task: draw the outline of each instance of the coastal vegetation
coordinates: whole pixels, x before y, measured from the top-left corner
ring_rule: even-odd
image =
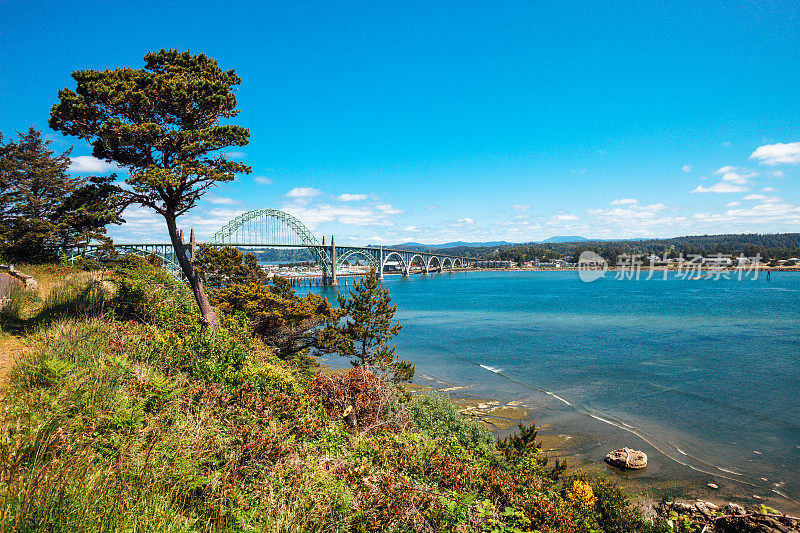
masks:
[[[239,114],[234,88],[242,82],[233,70],[221,70],[216,61],[201,54],[163,49],[145,53],[143,69],[120,68],[109,70],[77,70],[71,74],[77,85],[75,91],[65,88],[59,91],[59,100],[51,109],[49,124],[52,129],[91,142],[94,157],[113,162],[127,171],[126,188],[121,190],[127,205],[139,205],[153,210],[164,218],[177,261],[192,290],[204,323],[213,338],[217,328],[216,314],[195,271],[184,253],[177,218],[192,209],[209,187],[233,180],[236,174],[249,173],[250,167],[231,160],[221,151],[230,147],[240,147],[248,144],[249,130],[237,125],[220,123]]]
[[[36,272],[50,288],[45,297],[30,297],[2,314],[2,330],[22,337],[29,350],[15,365],[3,387],[4,429],[0,443],[2,522],[3,530],[336,531],[663,531],[666,525],[651,525],[605,480],[565,474],[544,462],[533,431],[525,427],[517,438],[498,443],[477,423],[464,419],[446,399],[422,395],[409,398],[380,373],[362,365],[342,373],[308,373],[299,359],[288,357],[264,335],[266,310],[251,316],[231,303],[220,314],[220,326],[214,343],[208,338],[189,288],[141,258],[124,257],[92,274],[61,266],[42,267]],[[291,288],[283,286],[279,292],[291,298]]]

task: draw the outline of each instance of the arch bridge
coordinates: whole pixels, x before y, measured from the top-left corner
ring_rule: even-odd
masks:
[[[324,285],[338,285],[337,270],[355,258],[359,258],[375,269],[382,280],[387,269],[407,276],[414,272],[429,273],[473,266],[478,260],[456,255],[374,246],[337,246],[332,235],[329,243],[325,244],[325,238],[320,242],[303,223],[289,213],[274,209],[261,209],[245,212],[226,223],[211,237],[207,244],[214,246],[231,246],[242,249],[275,248],[308,249],[321,271]],[[172,244],[166,243],[134,243],[114,245],[117,252],[145,256],[156,255],[169,271],[178,277],[182,276]],[[181,252],[193,259],[197,244],[192,230],[189,241]],[[70,258],[76,258],[83,254],[91,256],[99,252],[100,247],[90,246],[85,250],[74,250]]]

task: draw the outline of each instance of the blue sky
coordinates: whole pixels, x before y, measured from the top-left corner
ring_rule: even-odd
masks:
[[[73,87],[70,71],[82,68],[140,67],[145,51],[165,47],[206,53],[241,76],[238,123],[251,129],[251,143],[233,155],[252,166],[254,173],[213,190],[181,223],[206,237],[237,213],[254,208],[283,208],[295,214],[318,234],[335,234],[338,242],[375,243],[505,240],[520,242],[562,235],[614,238],[733,232],[796,232],[800,230],[800,9],[798,2],[653,3],[649,2],[247,2],[35,2],[4,0],[0,5],[0,129],[6,136],[32,125],[43,130],[59,87]],[[110,232],[119,241],[164,239],[163,222],[147,210],[129,209],[127,224]],[[104,172],[109,165],[90,159],[87,144],[49,131],[60,148],[74,147],[76,172]]]

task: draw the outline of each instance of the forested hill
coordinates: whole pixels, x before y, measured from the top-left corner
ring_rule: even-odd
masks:
[[[589,250],[595,251],[609,261],[615,260],[621,254],[654,253],[662,257],[665,253],[672,257],[682,254],[686,256],[693,254],[708,255],[719,253],[752,257],[758,254],[764,259],[787,259],[793,257],[800,257],[800,233],[785,233],[783,234],[731,234],[688,236],[663,239],[577,242],[569,243],[535,243],[514,245],[483,250],[485,257],[522,262],[530,260],[578,256],[582,251]]]
[[[764,259],[786,259],[800,256],[800,232],[779,234],[733,234],[688,236],[663,239],[568,242],[553,242],[518,244],[502,244],[490,246],[478,246],[462,245],[444,248],[408,243],[401,248],[430,252],[436,252],[475,258],[488,258],[523,262],[538,259],[572,258],[585,250],[595,251],[608,260],[615,260],[621,254],[654,253],[660,256],[666,253],[672,256],[697,254],[706,255],[719,253],[752,257],[759,253]],[[305,249],[263,249],[255,252],[260,262],[289,262],[313,260],[313,256]]]

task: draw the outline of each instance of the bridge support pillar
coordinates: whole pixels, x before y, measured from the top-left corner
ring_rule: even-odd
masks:
[[[384,280],[384,272],[383,274],[384,266],[384,257],[383,246],[380,246],[379,254],[378,259],[378,277],[380,280]]]
[[[330,283],[333,287],[338,285],[337,274],[337,266],[336,249],[334,241],[334,237],[332,234],[331,239],[331,278]]]

